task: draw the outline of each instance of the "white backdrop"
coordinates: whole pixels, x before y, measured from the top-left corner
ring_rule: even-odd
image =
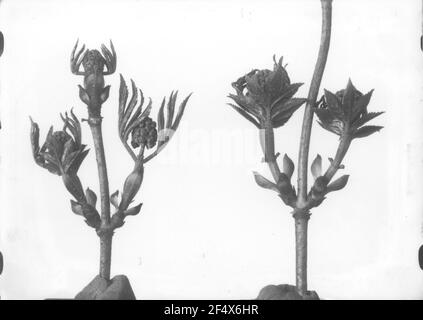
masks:
[[[165,151],[147,165],[143,185],[135,201],[145,203],[139,216],[128,218],[124,227],[117,230],[113,241],[112,274],[127,274],[138,299],[255,298],[262,287],[269,284],[295,283],[294,226],[290,211],[273,192],[259,188],[253,180],[252,170],[270,175],[262,163],[256,128],[226,105],[232,82],[253,68],[272,68],[272,54],[284,57],[292,81],[305,83],[297,95],[306,96],[318,50],[321,20],[320,1],[54,1],[2,1],[0,8],[0,28],[5,36],[5,52],[0,60],[1,154],[1,178],[0,247],[5,259],[5,267],[0,279],[0,294],[3,299],[40,299],[56,297],[72,297],[98,273],[99,241],[94,231],[69,209],[69,198],[60,179],[35,165],[32,159],[29,138],[29,114],[39,123],[43,140],[51,124],[61,128],[60,113],[73,107],[79,118],[86,117],[86,106],[79,100],[77,86],[83,79],[70,73],[69,66],[70,53],[77,38],[91,49],[112,38],[118,55],[118,71],[105,79],[112,87],[109,99],[103,107],[105,140],[111,192],[121,188],[133,165],[117,136],[117,113],[119,73],[134,80],[153,101],[155,115],[162,97],[175,89],[180,89],[180,98],[194,91],[178,131]],[[346,189],[330,195],[320,207],[313,210],[309,230],[309,287],[326,299],[423,298],[423,272],[418,268],[417,249],[422,243],[421,206],[422,182],[422,53],[419,49],[421,1],[357,1],[335,0],[333,4],[333,26],[331,46],[322,87],[334,91],[344,88],[350,76],[357,88],[365,92],[375,87],[369,110],[387,112],[373,122],[386,127],[379,133],[354,142],[345,160],[345,172],[351,175]],[[296,163],[302,114],[302,107],[287,125],[276,131],[277,151],[288,154]],[[315,124],[313,131],[310,158],[320,153],[324,159],[334,156],[338,139]],[[99,193],[93,149],[79,170],[82,183]],[[87,123],[83,125],[83,141],[93,147]]]

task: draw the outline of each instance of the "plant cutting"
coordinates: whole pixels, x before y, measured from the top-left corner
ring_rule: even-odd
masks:
[[[127,217],[136,215],[140,212],[142,203],[132,205],[140,189],[143,179],[145,165],[162,151],[178,128],[190,95],[183,100],[176,109],[177,92],[172,92],[168,99],[164,98],[159,109],[156,122],[151,117],[152,99],[147,102],[141,89],[131,79],[131,94],[122,75],[120,77],[118,112],[118,132],[120,140],[135,164],[123,184],[122,192],[109,193],[109,184],[102,130],[103,118],[101,114],[102,106],[109,98],[110,86],[105,84],[105,76],[113,74],[116,70],[117,59],[113,44],[110,41],[110,49],[102,44],[101,51],[85,49],[85,45],[78,49],[78,41],[72,50],[70,67],[73,74],[83,76],[83,84],[78,86],[80,99],[87,106],[88,118],[81,120],[87,123],[91,131],[98,169],[100,206],[97,210],[97,194],[90,188],[84,189],[77,172],[89,151],[82,142],[81,124],[73,110],[61,116],[63,128],[55,131],[51,125],[44,143],[39,146],[39,126],[31,118],[31,142],[33,156],[36,164],[61,177],[65,187],[72,197],[70,204],[72,212],[84,218],[87,225],[95,230],[100,240],[100,258],[99,275],[76,297],[83,299],[136,299],[126,277],[118,276],[111,279],[111,263],[112,241],[115,230],[123,226]]]
[[[228,104],[250,122],[259,130],[259,140],[264,154],[263,161],[268,165],[272,178],[267,178],[254,171],[255,181],[260,187],[274,191],[286,206],[290,206],[295,225],[296,271],[296,286],[285,285],[267,286],[261,290],[258,299],[318,299],[317,292],[307,290],[307,239],[308,223],[312,209],[321,205],[329,193],[343,189],[347,183],[350,176],[344,175],[334,179],[338,170],[344,168],[343,161],[352,142],[377,132],[383,127],[367,124],[384,112],[368,112],[368,107],[373,90],[365,94],[355,88],[350,79],[345,89],[334,92],[328,90],[318,99],[320,86],[327,60],[330,42],[332,10],[332,0],[321,0],[322,14],[322,26],[320,47],[307,98],[294,97],[302,83],[292,83],[282,59],[274,60],[273,70],[253,70],[232,83],[235,93],[228,96],[235,102]],[[282,127],[300,107],[305,104],[299,150],[296,189],[292,180],[295,169],[294,163],[286,153],[283,157],[281,169],[278,160],[279,153],[275,152],[275,129]],[[335,156],[329,159],[329,165],[324,172],[322,157],[318,154],[313,161],[310,168],[314,181],[310,189],[307,181],[310,140],[314,114],[316,115],[320,126],[339,137],[338,146]]]

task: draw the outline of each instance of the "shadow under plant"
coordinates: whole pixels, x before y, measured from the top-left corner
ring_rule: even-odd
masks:
[[[80,299],[136,299],[126,275],[120,275],[110,279],[112,240],[115,230],[123,226],[127,217],[136,215],[140,212],[142,204],[131,205],[142,184],[144,172],[144,165],[160,153],[178,128],[190,95],[185,98],[176,111],[177,92],[172,92],[168,99],[163,99],[155,122],[150,116],[153,101],[149,98],[147,105],[142,91],[131,80],[132,94],[129,100],[129,92],[123,76],[120,77],[118,116],[118,133],[122,143],[134,162],[133,169],[124,182],[122,194],[117,191],[110,195],[102,128],[101,107],[109,98],[110,85],[106,86],[104,76],[111,75],[116,71],[117,58],[112,42],[109,49],[103,44],[100,51],[85,49],[85,45],[78,50],[78,41],[71,54],[71,73],[83,76],[83,85],[79,85],[79,97],[87,106],[88,118],[82,120],[87,122],[91,131],[97,163],[100,192],[100,214],[96,208],[97,194],[88,187],[85,192],[77,172],[89,151],[81,139],[81,125],[73,110],[61,116],[64,124],[62,130],[56,131],[51,127],[42,146],[39,145],[39,127],[31,118],[31,141],[33,156],[36,164],[61,177],[66,189],[74,198],[71,202],[71,208],[74,213],[83,217],[88,226],[94,228],[100,240],[100,262],[99,273],[75,298]],[[111,215],[111,204],[115,213]],[[131,138],[130,146],[127,142]]]
[[[285,299],[289,300],[306,299],[319,299],[317,292],[307,290],[307,235],[308,221],[311,215],[310,210],[318,206],[325,200],[328,193],[344,188],[348,181],[349,175],[344,175],[333,181],[332,180],[338,170],[344,168],[342,162],[352,141],[356,139],[366,137],[380,130],[382,126],[365,125],[384,112],[368,112],[367,108],[373,91],[363,94],[349,81],[345,89],[340,90],[335,93],[325,90],[321,99],[317,101],[318,93],[328,54],[330,41],[332,9],[332,0],[321,0],[322,10],[322,27],[320,48],[307,99],[294,97],[302,83],[292,83],[281,60],[274,60],[274,70],[253,70],[232,84],[236,92],[228,96],[236,103],[228,104],[259,129],[260,142],[264,156],[263,161],[268,164],[273,179],[269,180],[258,173],[254,172],[255,180],[259,186],[276,192],[284,204],[292,208],[292,214],[295,220],[296,270],[296,286],[286,285],[268,285],[260,291],[258,299]],[[298,165],[297,191],[291,180],[295,169],[293,161],[285,154],[282,161],[283,166],[281,171],[277,160],[279,153],[275,153],[274,130],[284,125],[304,103],[305,107],[300,142]],[[317,155],[311,165],[311,173],[315,180],[309,191],[307,185],[309,147],[314,113],[318,118],[318,123],[325,129],[339,136],[339,145],[334,158],[329,158],[329,166],[323,174],[321,156]]]

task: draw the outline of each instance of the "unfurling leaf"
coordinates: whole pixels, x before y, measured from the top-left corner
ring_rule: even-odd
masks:
[[[295,166],[292,160],[291,160],[287,154],[285,154],[283,160],[283,171],[288,178],[291,179],[293,173],[295,168]]]
[[[322,175],[322,159],[320,155],[318,154],[314,160],[311,166],[311,171],[314,178],[315,179],[316,179]]]
[[[66,188],[78,202],[83,203],[86,201],[85,194],[83,190],[82,185],[78,176],[73,174],[72,175],[68,174],[63,174],[62,176],[62,180]]]
[[[93,207],[95,208],[96,204],[97,198],[96,194],[91,189],[87,188],[85,193],[87,202],[89,204]]]
[[[125,211],[124,212],[124,216],[128,216],[130,215],[134,216],[138,214],[139,213],[142,206],[142,203],[140,203],[140,204]]]
[[[339,190],[343,189],[346,185],[348,181],[349,177],[349,175],[344,175],[342,176],[328,185],[327,190],[327,192],[330,192]]]
[[[279,191],[277,185],[273,183],[256,172],[253,172],[255,180],[258,185],[263,188],[269,189],[275,191],[279,193]]]

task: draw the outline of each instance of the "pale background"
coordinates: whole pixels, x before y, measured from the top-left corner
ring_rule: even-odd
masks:
[[[42,141],[51,125],[61,128],[59,114],[73,107],[78,117],[86,117],[86,108],[78,97],[77,84],[82,83],[82,77],[71,75],[68,57],[77,38],[93,49],[113,38],[118,57],[117,73],[105,79],[112,87],[109,99],[103,107],[105,140],[111,192],[121,188],[133,165],[117,136],[118,73],[134,80],[153,101],[155,115],[162,97],[179,88],[181,97],[194,92],[177,133],[165,151],[147,165],[142,190],[135,200],[144,203],[140,216],[128,218],[125,226],[117,231],[113,243],[112,274],[127,274],[138,299],[254,299],[262,287],[269,284],[295,283],[294,226],[290,211],[273,192],[259,188],[253,180],[252,170],[270,175],[260,161],[262,157],[255,128],[226,105],[232,82],[253,68],[272,68],[272,54],[284,55],[292,81],[305,83],[298,96],[306,96],[314,66],[320,37],[320,1],[40,1],[27,1],[2,1],[0,8],[0,28],[5,36],[5,50],[1,60],[1,184],[0,247],[5,259],[5,267],[0,279],[0,294],[3,299],[71,298],[85,286],[98,272],[99,241],[94,231],[69,209],[69,198],[60,179],[35,165],[32,160],[29,138],[29,114],[40,124]],[[331,194],[321,207],[313,210],[309,230],[309,287],[326,299],[414,299],[423,298],[423,272],[418,268],[417,251],[422,242],[422,128],[423,123],[421,74],[423,58],[419,46],[421,12],[420,1],[357,1],[335,0],[333,4],[333,32],[329,57],[321,87],[334,91],[343,88],[350,76],[357,88],[363,91],[375,90],[369,110],[387,112],[373,123],[387,127],[367,139],[355,140],[345,160],[345,173],[352,175],[344,191]],[[302,114],[301,108],[287,125],[276,131],[277,151],[288,154],[296,163]],[[338,139],[315,124],[309,156],[333,157]],[[79,172],[83,184],[98,192],[94,151],[90,153]],[[83,123],[83,141],[92,147],[89,128]]]

